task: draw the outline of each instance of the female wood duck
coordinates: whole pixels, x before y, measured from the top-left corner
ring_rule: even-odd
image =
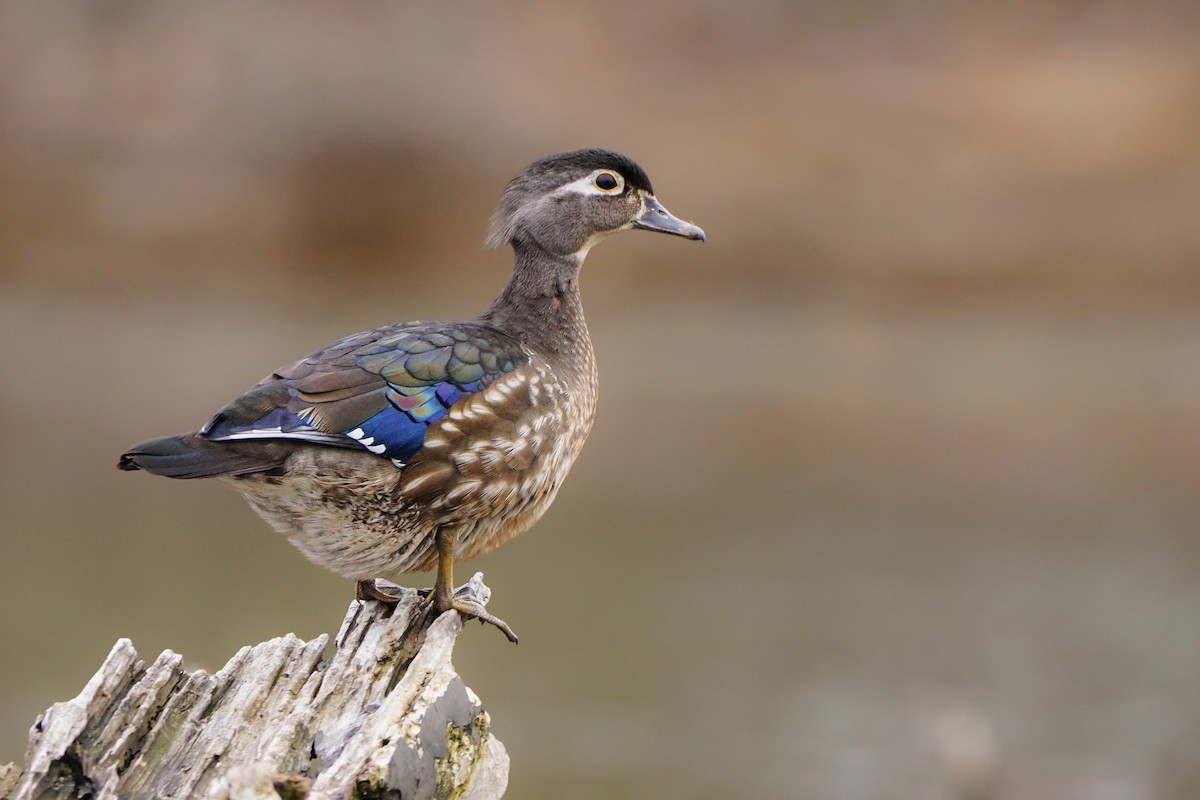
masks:
[[[358,597],[396,601],[397,597],[375,581],[436,567],[435,583],[427,600],[437,614],[452,609],[494,624],[516,643],[510,626],[487,612],[477,597],[453,590],[452,564],[490,551],[532,526],[550,505],[587,437],[595,415],[598,372],[577,286],[580,268],[589,249],[607,234],[636,227],[703,241],[704,231],[671,215],[655,198],[648,176],[633,160],[613,152],[591,149],[549,156],[533,163],[509,184],[486,241],[491,248],[511,244],[516,258],[508,286],[479,318],[463,322],[406,322],[354,334],[274,373],[222,409],[197,432],[154,439],[129,449],[117,466],[177,478],[217,477],[246,497],[252,507],[294,543],[310,560],[358,583]]]

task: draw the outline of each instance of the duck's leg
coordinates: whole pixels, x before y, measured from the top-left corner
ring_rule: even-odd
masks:
[[[436,544],[438,552],[438,563],[434,586],[428,598],[434,613],[438,615],[453,608],[465,617],[473,617],[497,627],[514,645],[518,641],[517,637],[504,621],[486,611],[484,605],[474,594],[469,584],[456,591],[453,588],[453,566],[455,557],[458,529],[452,526],[438,527],[436,535]]]

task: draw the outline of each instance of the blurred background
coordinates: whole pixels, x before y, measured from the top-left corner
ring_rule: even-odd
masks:
[[[455,652],[458,670],[484,700],[513,759],[510,797],[1188,799],[1200,796],[1200,115],[1200,6],[1192,2],[857,2],[512,4],[51,2],[0,5],[0,607],[0,760],[20,760],[28,727],[45,706],[77,694],[117,637],[130,637],[145,659],[171,647],[195,667],[218,669],[239,647],[292,631],[305,638],[336,630],[353,587],[308,563],[222,486],[118,473],[113,464],[127,444],[191,428],[264,375],[341,335],[396,320],[474,316],[504,284],[510,256],[478,244],[505,182],[535,157],[583,146],[607,146],[639,159],[668,209],[706,228],[708,244],[630,233],[596,248],[584,269],[584,294],[602,373],[599,419],[581,461],[545,520],[510,546],[459,569],[486,571],[495,610],[522,635],[517,649],[492,630],[469,627]]]

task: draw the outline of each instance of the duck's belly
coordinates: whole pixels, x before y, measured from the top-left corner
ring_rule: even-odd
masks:
[[[574,458],[553,459],[550,469],[526,470],[481,481],[456,469],[442,482],[435,502],[406,490],[409,469],[397,469],[389,460],[353,451],[318,447],[302,449],[289,458],[286,476],[255,475],[220,479],[244,496],[250,505],[274,528],[284,534],[309,560],[343,577],[359,580],[378,578],[395,580],[402,574],[433,569],[436,565],[435,533],[440,526],[457,528],[456,560],[468,559],[491,551],[533,525],[551,504]]]
[[[301,449],[289,458],[286,475],[280,477],[255,475],[221,480],[240,493],[271,526],[285,535],[308,559],[344,577],[359,579],[390,576],[422,568],[414,565],[427,561],[433,545],[433,529],[422,524],[397,491],[400,472],[390,461],[352,451],[317,447]]]
[[[283,477],[255,476],[227,479],[272,526],[285,533],[306,557],[342,576],[363,580],[375,578],[393,579],[405,573],[433,569],[437,558],[435,536],[440,527],[456,529],[456,561],[491,551],[533,525],[551,504],[585,440],[594,416],[594,380],[589,391],[562,384],[544,364],[517,369],[483,391],[461,399],[427,430],[422,449],[401,469],[388,459],[367,453],[320,446],[301,447],[288,459]]]

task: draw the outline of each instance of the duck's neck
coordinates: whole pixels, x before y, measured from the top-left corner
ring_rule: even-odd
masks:
[[[508,284],[480,319],[522,340],[537,352],[567,363],[581,359],[591,361],[591,343],[584,317],[578,282],[582,254],[565,256],[550,253],[535,242],[521,237],[513,241],[515,257],[514,268]]]

